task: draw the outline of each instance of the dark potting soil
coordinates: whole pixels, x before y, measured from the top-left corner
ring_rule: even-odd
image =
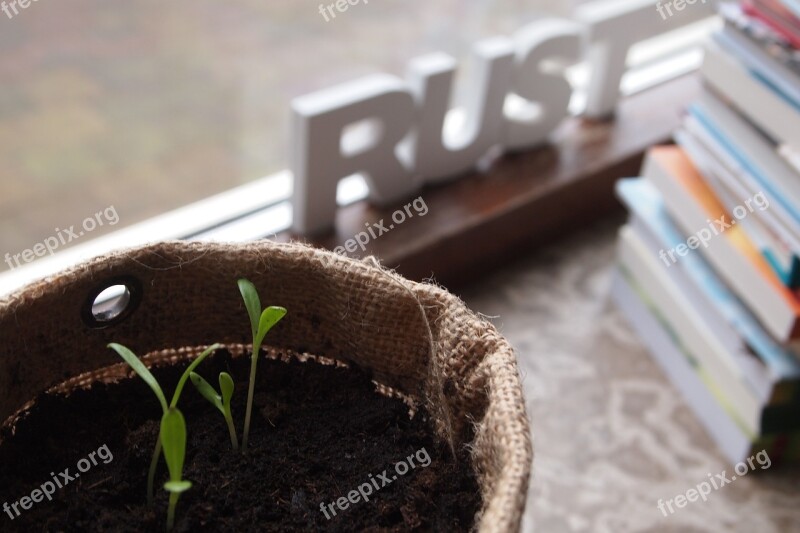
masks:
[[[379,395],[365,372],[294,360],[288,362],[260,359],[248,454],[233,452],[223,415],[187,384],[179,405],[187,420],[189,438],[184,475],[194,486],[179,499],[175,531],[469,531],[481,504],[477,483],[464,457],[456,461],[447,448],[434,444],[427,414],[420,410],[412,420],[403,401]],[[28,415],[19,422],[13,437],[6,429],[0,447],[0,504],[6,503],[0,515],[0,531],[164,531],[168,498],[162,487],[167,475],[163,459],[159,467],[155,507],[146,506],[146,479],[161,413],[157,399],[141,379],[135,378],[76,392],[68,396],[48,394],[40,396]],[[237,381],[232,411],[241,441],[250,357],[233,359],[223,351],[201,363],[198,372],[216,388],[219,371],[229,371]],[[185,365],[153,370],[169,398]]]

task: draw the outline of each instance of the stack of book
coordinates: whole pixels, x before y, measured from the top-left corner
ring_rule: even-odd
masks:
[[[800,0],[751,0],[720,6],[725,26],[708,40],[701,72],[704,94],[690,106],[675,137],[676,145],[651,148],[645,160],[641,178],[620,180],[616,191],[630,212],[629,222],[619,231],[618,264],[612,290],[615,301],[653,355],[728,458],[735,463],[765,449],[773,460],[800,461],[800,166]]]

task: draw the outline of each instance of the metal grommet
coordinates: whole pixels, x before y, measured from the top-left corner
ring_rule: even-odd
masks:
[[[143,293],[142,286],[139,280],[131,276],[120,276],[107,280],[92,290],[87,297],[81,309],[81,317],[85,325],[93,329],[102,329],[116,325],[128,318],[136,309],[141,301]]]

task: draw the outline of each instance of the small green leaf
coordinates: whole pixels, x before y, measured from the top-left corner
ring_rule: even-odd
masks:
[[[187,491],[192,487],[192,483],[184,480],[185,481],[169,481],[164,484],[164,489],[171,493],[182,493]]]
[[[148,369],[134,353],[125,346],[115,343],[111,343],[107,346],[116,351],[122,358],[134,371],[154,392],[162,406],[162,410],[166,413],[168,406],[163,391],[155,378]]]
[[[167,464],[171,482],[181,482],[185,457],[187,437],[185,419],[181,412],[176,408],[170,408],[162,418],[161,425],[160,434],[165,460]]]
[[[234,393],[234,382],[231,376],[227,372],[222,372],[219,376],[219,381],[222,398],[222,404],[226,407],[230,406],[231,399]]]
[[[239,279],[238,282],[239,289],[243,299],[250,319],[253,338],[255,339],[258,331],[259,321],[259,316],[261,313],[261,305],[258,293],[253,283],[246,279]]]
[[[196,373],[192,372],[190,376],[192,383],[201,395],[211,403],[219,410],[224,413],[223,403],[222,398],[206,380]]]
[[[176,407],[185,384],[189,377],[189,376],[200,363],[207,357],[216,350],[222,346],[218,343],[210,346],[195,359],[184,372],[180,379],[173,396],[170,407]]]
[[[258,328],[258,334],[256,338],[256,344],[260,347],[261,344],[264,338],[271,328],[285,316],[287,312],[286,308],[275,306],[271,306],[265,309],[261,315]]]

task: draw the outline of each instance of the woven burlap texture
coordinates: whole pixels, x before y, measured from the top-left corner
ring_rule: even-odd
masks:
[[[88,261],[61,274],[33,284],[0,301],[0,420],[9,421],[34,396],[64,381],[86,373],[101,379],[105,369],[120,362],[106,346],[110,341],[125,344],[140,354],[155,354],[174,349],[220,343],[232,345],[249,343],[249,323],[235,280],[245,276],[255,284],[265,305],[282,305],[290,312],[269,334],[269,346],[354,363],[372,372],[375,380],[425,404],[434,419],[437,436],[457,449],[467,449],[478,476],[484,502],[477,529],[481,532],[518,532],[526,499],[532,456],[530,432],[513,349],[491,324],[470,312],[459,299],[437,286],[411,282],[368,261],[355,260],[299,244],[284,244],[265,241],[243,244],[192,243],[183,241],[162,243],[124,251]],[[140,306],[122,322],[102,330],[86,326],[80,315],[91,292],[119,275],[138,279],[143,288]]]

